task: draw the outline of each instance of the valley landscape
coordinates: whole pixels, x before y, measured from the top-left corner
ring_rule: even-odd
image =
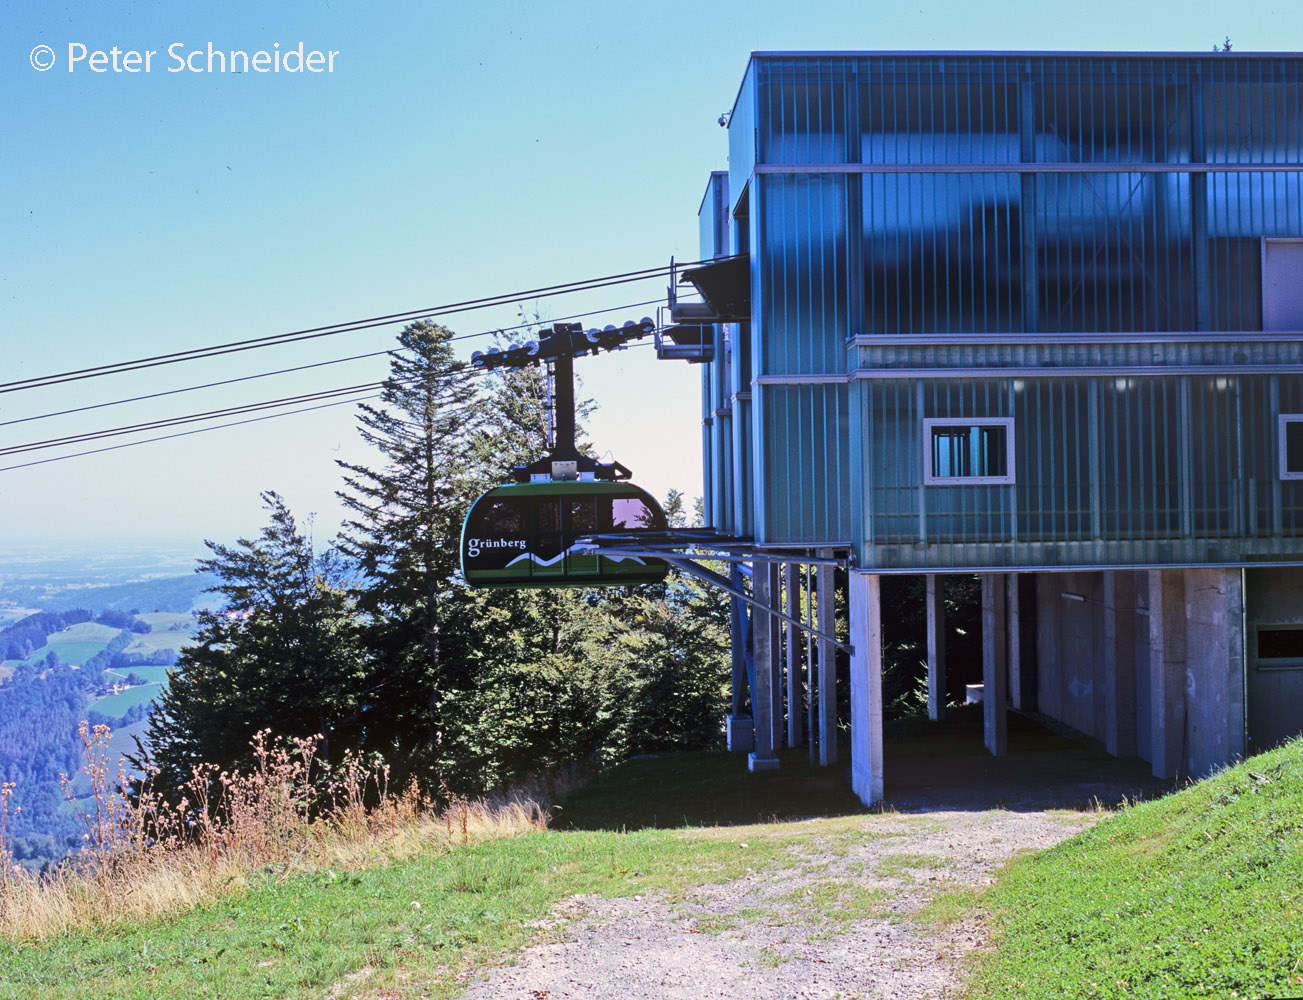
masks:
[[[213,604],[205,589],[212,580],[193,571],[194,557],[183,547],[105,547],[29,547],[0,556],[0,777],[13,786],[6,829],[17,864],[32,871],[57,861],[80,844],[82,831],[71,799],[81,801],[90,793],[81,771],[83,747],[78,730],[82,722],[110,727],[113,735],[108,748],[111,760],[136,751],[136,739],[143,736],[148,714],[181,650],[195,637],[197,611]],[[60,776],[73,776],[66,786]]]

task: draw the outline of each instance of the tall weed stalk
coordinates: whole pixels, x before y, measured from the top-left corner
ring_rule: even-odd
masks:
[[[349,757],[332,770],[317,760],[321,738],[278,740],[267,730],[256,734],[251,744],[253,765],[245,771],[223,771],[208,765],[196,767],[176,797],[155,787],[156,774],[146,774],[132,796],[124,762],[110,763],[108,727],[80,727],[89,795],[77,794],[82,785],[65,776],[63,790],[82,831],[82,848],[51,871],[35,876],[14,864],[9,838],[12,783],[0,787],[0,934],[11,939],[39,938],[68,929],[177,912],[245,885],[251,872],[353,867],[547,827],[548,809],[529,796],[504,794],[473,801],[453,798],[439,811],[423,798],[414,782],[397,793],[390,788],[386,765]]]

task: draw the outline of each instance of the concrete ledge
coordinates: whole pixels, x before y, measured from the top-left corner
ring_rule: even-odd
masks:
[[[777,770],[781,763],[775,754],[750,753],[748,756],[748,770],[753,772]]]
[[[738,752],[751,752],[754,748],[754,722],[749,716],[727,716],[726,721],[726,746],[729,751]]]

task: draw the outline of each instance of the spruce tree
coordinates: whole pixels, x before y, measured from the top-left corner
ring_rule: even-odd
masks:
[[[443,703],[466,681],[459,660],[444,655],[441,627],[458,568],[460,531],[465,512],[484,482],[483,404],[463,364],[453,357],[450,329],[421,321],[402,330],[379,404],[359,406],[360,434],[379,454],[374,466],[342,463],[345,487],[338,493],[349,513],[339,546],[357,565],[363,578],[357,601],[368,619],[367,642],[377,669],[369,727],[378,748],[403,776],[415,774],[434,779],[443,732]]]
[[[246,764],[252,735],[267,728],[280,737],[321,737],[320,757],[337,761],[345,751],[363,747],[367,666],[359,639],[359,624],[345,565],[332,549],[319,556],[277,493],[262,494],[271,519],[257,539],[240,539],[233,547],[206,541],[212,555],[197,570],[214,574],[225,603],[219,612],[202,614],[196,642],[182,651],[150,718],[139,767],[148,759],[164,772],[160,787],[169,789],[189,778],[192,768],[204,762],[227,770]]]

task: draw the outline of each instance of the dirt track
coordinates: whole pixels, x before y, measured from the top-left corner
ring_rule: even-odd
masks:
[[[1097,813],[989,810],[876,815],[784,825],[784,837],[805,826],[810,834],[788,863],[734,881],[700,888],[686,900],[671,904],[655,895],[630,899],[574,898],[556,913],[566,923],[562,941],[527,949],[516,965],[496,970],[463,993],[467,1000],[634,1000],[638,998],[734,998],[738,1000],[852,997],[932,998],[956,995],[960,989],[959,960],[982,941],[981,927],[961,922],[943,928],[911,917],[937,894],[957,887],[989,884],[993,871],[1016,851],[1046,848],[1095,822]]]

